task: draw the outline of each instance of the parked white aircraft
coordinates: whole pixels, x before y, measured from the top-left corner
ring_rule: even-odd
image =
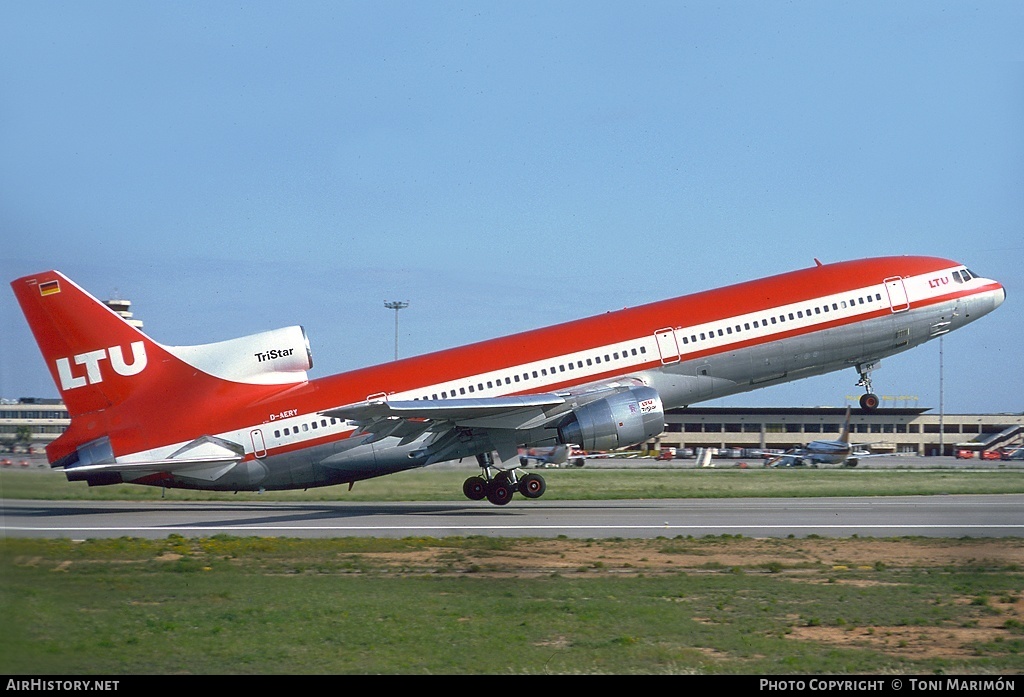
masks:
[[[765,465],[769,467],[788,467],[807,466],[816,467],[822,464],[834,465],[839,464],[849,467],[855,467],[861,458],[878,456],[865,449],[869,444],[850,444],[850,426],[851,410],[848,406],[845,416],[844,426],[838,439],[832,440],[817,440],[809,442],[805,446],[789,450],[782,454],[770,458]]]
[[[585,456],[573,454],[574,446],[570,444],[561,444],[554,446],[521,448],[519,452],[520,465],[525,468],[529,466],[530,461],[536,462],[536,467],[558,467],[563,466],[582,467],[585,463]]]

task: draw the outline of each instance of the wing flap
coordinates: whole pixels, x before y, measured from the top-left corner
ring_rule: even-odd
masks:
[[[364,425],[386,418],[417,419],[426,419],[434,421],[449,421],[459,423],[472,420],[502,418],[516,412],[530,412],[532,417],[536,410],[548,409],[565,404],[565,398],[555,394],[529,395],[467,399],[386,401],[382,400],[370,400],[327,410],[319,413],[329,417],[346,419]]]
[[[435,400],[401,400],[371,399],[318,412],[327,417],[344,419],[358,428],[357,433],[369,435],[362,443],[373,443],[389,437],[401,438],[402,444],[408,444],[430,431],[436,435],[413,455],[424,457],[429,464],[469,454],[497,451],[500,462],[519,462],[518,446],[523,442],[522,432],[549,427],[572,409],[642,383],[634,378],[617,381],[582,385],[565,392]]]

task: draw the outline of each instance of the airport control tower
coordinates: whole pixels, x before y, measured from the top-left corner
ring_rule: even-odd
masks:
[[[133,313],[130,311],[131,303],[129,300],[118,298],[115,292],[115,297],[105,301],[104,304],[123,318],[131,325],[138,329],[142,329],[143,325],[142,321],[133,317]]]

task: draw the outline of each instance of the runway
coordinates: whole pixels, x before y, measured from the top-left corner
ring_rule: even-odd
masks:
[[[495,507],[486,502],[392,503],[300,502],[233,503],[217,502],[88,502],[3,500],[3,526],[6,537],[91,538],[131,537],[162,538],[174,534],[191,537],[218,535],[314,538],[365,536],[396,537],[505,536],[509,537],[630,538],[724,535],[751,537],[892,537],[915,536],[940,538],[1024,536],[1024,494],[888,497],[587,501],[529,501],[517,499],[505,507]]]

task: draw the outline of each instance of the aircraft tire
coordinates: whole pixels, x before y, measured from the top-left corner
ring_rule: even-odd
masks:
[[[518,487],[521,494],[528,498],[535,499],[540,497],[546,492],[546,482],[540,475],[533,473],[526,475],[520,479]]]
[[[505,481],[496,481],[492,482],[487,491],[486,496],[489,502],[495,505],[505,505],[512,500],[514,493],[512,486]]]
[[[474,476],[465,480],[463,487],[463,492],[466,497],[471,500],[482,500],[486,495],[486,482],[482,477]]]
[[[860,397],[860,405],[863,410],[867,412],[872,412],[876,410],[880,403],[878,396],[872,393],[866,393]]]
[[[491,482],[492,485],[501,484],[509,487],[514,492],[516,487],[512,480],[512,472],[508,470],[501,470],[493,478]]]

